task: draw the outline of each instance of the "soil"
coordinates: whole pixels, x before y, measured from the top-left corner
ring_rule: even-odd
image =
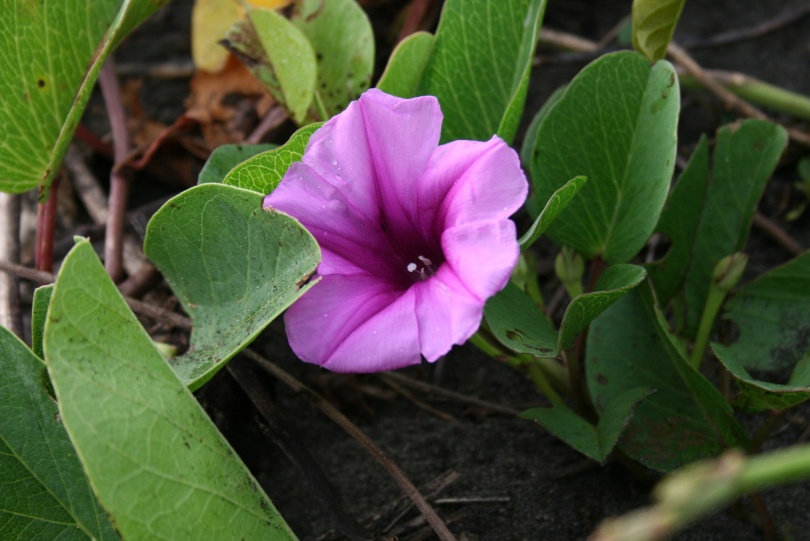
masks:
[[[285,343],[280,323],[276,323],[254,345],[255,349],[325,395],[399,464],[413,482],[421,486],[452,470],[459,476],[431,501],[459,538],[487,541],[549,540],[562,541],[585,539],[601,520],[647,505],[655,476],[640,476],[615,461],[602,465],[592,463],[533,423],[481,406],[475,406],[412,389],[405,395],[378,376],[335,376],[296,360]],[[715,46],[705,46],[705,40],[725,32],[750,28],[784,13],[803,9],[807,0],[717,0],[713,2],[687,2],[676,37],[704,67],[742,72],[797,92],[810,95],[810,15],[796,19],[777,30]],[[368,538],[432,539],[414,509],[397,518],[384,513],[403,494],[373,458],[305,399],[269,378],[266,383],[290,440],[306,449],[358,521],[378,517],[365,524]],[[225,370],[199,392],[201,402],[253,472],[301,540],[347,538],[337,528],[335,500],[322,495],[329,490],[310,482],[260,428],[254,408]],[[456,348],[440,363],[401,371],[410,378],[518,410],[545,403],[527,378],[517,370],[486,357],[470,346]],[[118,63],[189,62],[190,0],[175,0],[123,44],[117,54]],[[544,25],[598,41],[630,12],[630,0],[571,0],[564,2],[550,1]],[[796,146],[788,152],[759,209],[806,246],[810,245],[810,211],[795,222],[784,222],[784,212],[802,199],[791,184],[796,180],[795,161],[806,150]],[[810,484],[801,484],[761,494],[781,540],[810,540]],[[721,511],[676,536],[679,541],[763,540],[750,499],[746,498],[732,511]],[[527,122],[556,88],[567,82],[594,56],[540,49],[527,104]],[[732,117],[715,98],[700,90],[684,89],[679,153],[687,158],[701,133],[710,133]],[[189,79],[170,80],[145,77],[139,93],[144,117],[170,125],[183,112]],[[791,257],[764,233],[754,229],[748,249],[752,259],[748,272],[756,274]],[[803,408],[785,415],[768,446],[789,445],[807,434],[809,409]],[[132,207],[151,202],[163,191],[180,191],[184,181],[152,189],[143,177],[133,196]],[[370,12],[379,35],[392,14],[391,2],[375,1]],[[545,282],[554,290],[550,258],[540,262]],[[202,162],[193,158],[181,176],[193,179]],[[381,38],[379,50],[390,50],[390,43]],[[89,118],[104,116],[91,107]],[[754,429],[763,419],[748,420]],[[552,248],[540,246],[541,256]]]

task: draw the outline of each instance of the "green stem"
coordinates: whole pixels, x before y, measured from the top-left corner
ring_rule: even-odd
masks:
[[[784,112],[803,119],[810,119],[810,98],[804,95],[789,91],[784,89],[742,74],[713,71],[708,71],[712,76],[734,94],[753,103],[765,106],[776,111]],[[685,87],[702,88],[702,85],[693,77],[685,74],[680,76],[680,81]]]
[[[530,271],[526,277],[525,286],[525,292],[538,307],[545,313],[545,303],[539,283],[537,275],[535,271],[536,267],[536,257],[528,250],[521,255],[526,259],[527,266],[528,264]]]
[[[810,479],[810,445],[805,444],[757,456],[750,458],[738,481],[740,488],[739,493],[770,488],[778,485]]]
[[[654,491],[657,504],[651,507],[633,512],[618,518],[609,520],[602,524],[591,538],[603,540],[642,539],[647,540],[669,538],[677,531],[704,515],[714,512],[720,507],[729,505],[744,494],[771,488],[776,486],[810,479],[810,445],[805,444],[748,458],[734,449],[715,460],[697,462],[683,468],[661,481]]]
[[[526,365],[533,381],[542,394],[552,403],[562,403],[561,397],[553,387],[551,383],[558,375],[551,375],[552,369],[548,364],[528,355],[521,355],[515,356],[508,353],[492,342],[479,331],[468,340],[481,351],[494,359],[507,362],[512,365]],[[564,377],[564,371],[561,375]],[[559,367],[561,371],[563,367]]]
[[[714,325],[715,319],[726,296],[727,292],[720,289],[712,282],[701,318],[693,349],[690,358],[690,364],[698,371],[702,362],[710,333]]]

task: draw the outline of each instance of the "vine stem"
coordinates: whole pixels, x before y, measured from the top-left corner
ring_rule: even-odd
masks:
[[[37,208],[37,214],[35,252],[35,266],[37,270],[45,272],[52,272],[53,268],[53,256],[54,236],[56,221],[57,203],[61,174],[56,174],[51,184],[49,197],[46,202],[39,204]]]
[[[121,93],[113,61],[110,57],[104,64],[99,76],[99,82],[109,119],[114,145],[114,164],[110,174],[110,191],[108,209],[108,220],[106,226],[104,256],[105,254],[105,268],[113,280],[117,283],[123,278],[123,235],[129,190],[129,176],[123,170],[123,166],[127,162],[130,143],[126,123],[126,118],[121,99]]]
[[[384,468],[423,515],[441,541],[456,541],[455,537],[425,498],[394,461],[363,432],[336,408],[318,394],[267,359],[249,349],[245,349],[241,353],[257,364],[265,371],[283,383],[295,392],[304,395],[311,400],[316,407],[365,448],[368,453]]]

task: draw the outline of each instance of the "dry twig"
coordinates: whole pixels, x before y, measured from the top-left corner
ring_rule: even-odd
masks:
[[[283,383],[295,392],[303,395],[310,399],[316,407],[365,448],[368,453],[386,470],[419,510],[431,526],[438,537],[442,541],[455,541],[455,537],[425,498],[394,461],[364,433],[338,410],[317,393],[309,388],[265,358],[248,348],[241,352],[269,374]]]

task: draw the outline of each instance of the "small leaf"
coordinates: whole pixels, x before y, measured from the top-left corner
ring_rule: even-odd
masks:
[[[665,58],[667,49],[676,27],[686,0],[634,0],[632,8],[632,35],[634,48],[645,55],[653,62]]]
[[[239,57],[252,73],[261,81],[276,100],[286,108],[294,121],[300,124],[305,123],[310,105],[313,101],[317,74],[317,66],[315,53],[307,37],[287,19],[275,11],[257,8],[249,11],[247,20],[238,22],[227,34],[225,42],[226,46]]]
[[[642,282],[646,276],[645,268],[629,264],[618,264],[606,268],[598,280],[593,292],[583,294],[572,299],[564,314],[561,325],[557,350],[562,351],[572,346],[581,331],[606,309]]]
[[[651,66],[643,56],[633,52],[606,54],[590,64],[574,79],[560,99],[548,113],[540,126],[532,161],[531,174],[538,203],[542,204],[569,179],[579,175],[587,176],[588,180],[581,193],[551,226],[547,233],[557,244],[570,246],[589,259],[599,255],[608,263],[628,262],[644,245],[653,231],[666,196],[675,164],[676,130],[679,108],[679,91],[677,78],[672,66],[663,60]]]
[[[58,172],[76,127],[88,101],[102,65],[111,52],[126,35],[169,0],[96,0],[90,6],[86,0],[60,0],[56,2],[33,2],[29,0],[4,0],[0,8],[0,74],[0,125],[2,129],[0,135],[0,190],[17,193],[39,187],[41,200],[46,199],[52,179]]]
[[[578,451],[598,462],[603,463],[614,448],[622,432],[629,423],[636,408],[644,399],[653,392],[649,389],[640,388],[629,390],[621,395],[613,398],[602,413],[595,427],[562,403],[553,404],[552,408],[533,408],[521,413],[520,417],[536,421],[550,432]]]
[[[516,286],[510,282],[504,289],[488,300],[485,306],[484,313],[487,323],[496,339],[511,350],[520,353],[547,357],[556,355],[557,331],[548,319],[529,298]]]
[[[45,350],[49,373],[56,391],[61,418],[96,493],[124,539],[193,539],[202,536],[212,539],[268,539],[291,540],[295,538],[261,488],[197,402],[162,357],[109,278],[88,241],[80,241],[67,256],[56,281],[45,332]]]
[[[191,42],[192,56],[195,67],[213,73],[218,73],[224,69],[229,53],[220,42],[235,23],[244,17],[244,11],[240,3],[234,0],[195,0],[192,16],[191,27]],[[256,7],[275,9],[286,6],[290,0],[250,0],[250,4]]]
[[[666,319],[653,303],[651,291],[646,286],[635,289],[614,304],[592,322],[588,334],[585,367],[588,389],[597,410],[601,412],[616,398],[635,388],[649,388],[656,391],[639,405],[619,444],[622,451],[642,464],[659,471],[670,471],[695,460],[719,454],[729,446],[747,447],[747,438],[743,429],[735,419],[731,408],[722,395],[706,378],[691,367],[679,342],[668,330]]]
[[[51,297],[53,288],[52,284],[38,287],[34,292],[32,306],[32,322],[31,326],[32,338],[32,350],[40,359],[44,359],[42,342],[45,322],[46,322],[47,312]]]
[[[399,43],[391,54],[384,72],[376,86],[384,92],[403,98],[410,98],[416,96],[416,89],[420,80],[434,43],[434,36],[426,32],[417,32],[410,35]]]
[[[0,372],[4,375],[0,380],[0,521],[3,539],[49,540],[87,540],[92,539],[113,540],[118,538],[100,505],[95,498],[66,432],[59,419],[56,404],[42,386],[42,376],[46,365],[12,333],[0,326]]]
[[[311,136],[323,123],[308,125],[296,131],[285,144],[275,149],[263,152],[241,163],[229,171],[223,180],[224,184],[251,190],[266,195],[272,192],[279,184],[292,163],[301,160]]]
[[[290,20],[308,39],[317,58],[317,78],[315,91],[327,117],[321,118],[321,110],[309,115],[312,121],[324,121],[345,109],[348,104],[369,88],[374,67],[374,37],[372,27],[364,11],[355,0],[300,0],[296,2]]]
[[[717,132],[711,180],[708,184],[700,222],[691,251],[690,267],[685,280],[687,334],[697,328],[706,301],[714,267],[724,257],[743,250],[758,202],[787,142],[787,133],[781,126],[762,120],[746,120],[723,127]],[[687,220],[682,210],[680,217]]]
[[[739,358],[739,348],[735,351],[730,348],[715,343],[711,345],[713,351],[716,356],[736,380],[740,388],[740,393],[734,400],[735,407],[747,411],[756,412],[767,411],[778,412],[797,405],[810,399],[810,374],[807,369],[810,364],[810,351],[799,362],[793,375],[787,384],[781,384],[764,381],[751,375],[742,365]]]
[[[647,266],[659,302],[664,306],[680,289],[690,268],[694,240],[698,234],[709,176],[709,165],[708,142],[704,135],[693,153],[689,162],[676,183],[661,214],[656,230],[670,238],[671,247],[664,258]]]
[[[260,153],[276,148],[276,145],[270,144],[227,144],[216,147],[206,162],[201,171],[198,178],[198,184],[211,183],[218,183],[222,182],[228,173],[237,165]]]
[[[585,183],[588,178],[580,176],[573,178],[552,194],[540,214],[526,233],[518,241],[522,251],[526,249],[539,239],[540,237],[548,228]]]
[[[529,75],[542,19],[547,0],[446,0],[432,50],[417,88],[417,95],[433,95],[439,99],[444,116],[442,142],[460,139],[488,140],[495,132],[508,142],[512,141],[524,105]]]
[[[758,370],[774,370],[794,367],[810,353],[810,252],[806,252],[787,263],[768,272],[754,281],[742,287],[726,304],[724,318],[734,322],[739,327],[739,338],[728,350],[731,357],[744,368]],[[809,383],[802,378],[801,384]]]
[[[262,210],[262,194],[222,184],[202,184],[186,191],[167,202],[149,221],[144,247],[145,253],[164,275],[194,324],[189,352],[173,360],[173,367],[183,382],[194,390],[206,382],[231,358],[254,339],[269,323],[314,284],[302,285],[314,272],[320,259],[320,251],[314,238],[294,219],[279,212]]]

